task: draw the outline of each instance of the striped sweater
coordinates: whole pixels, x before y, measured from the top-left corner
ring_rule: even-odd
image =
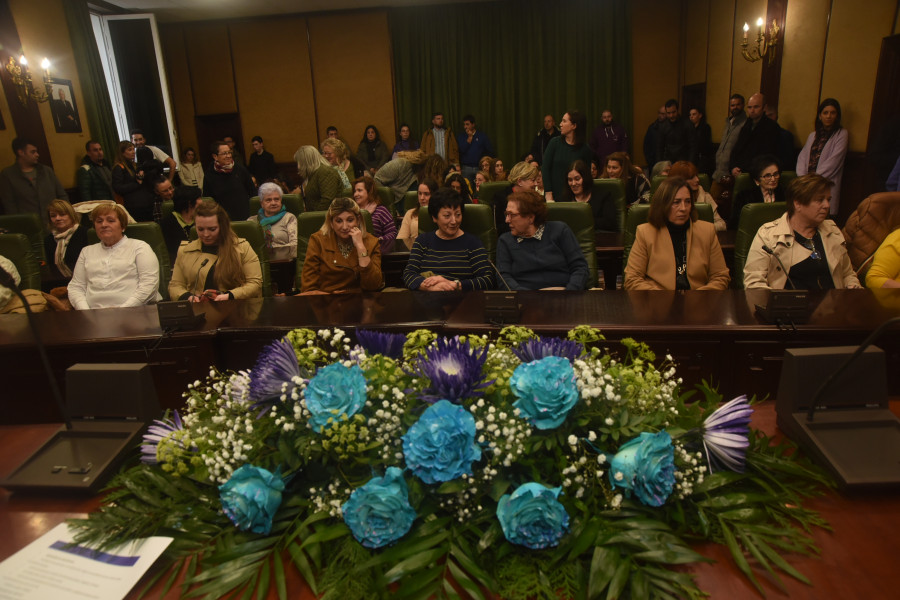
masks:
[[[464,234],[452,240],[445,240],[438,237],[434,231],[418,235],[413,246],[408,262],[403,274],[404,283],[410,290],[418,290],[425,277],[421,274],[428,271],[454,281],[459,280],[463,290],[483,289],[493,289],[495,285],[493,270],[486,251],[477,237],[470,234]]]

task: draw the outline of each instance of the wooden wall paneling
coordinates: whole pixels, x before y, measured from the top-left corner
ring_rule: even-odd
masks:
[[[186,50],[184,25],[168,25],[160,28],[160,41],[167,74],[169,90],[179,147],[182,153],[187,147],[192,147],[197,151],[198,141],[194,121],[194,101],[191,82],[191,74]],[[199,152],[198,158],[205,156],[206,152]],[[181,157],[173,157],[180,164]]]
[[[768,57],[762,60],[762,68],[760,90],[765,96],[769,104],[778,106],[784,48],[784,39],[786,24],[787,0],[768,0],[764,26],[767,32],[775,20],[779,29],[776,38],[775,53],[770,61]]]
[[[234,80],[233,62],[227,25],[221,22],[213,23],[197,23],[184,26],[185,42],[190,72],[195,115],[212,115],[239,112]]]
[[[734,54],[738,53],[737,38],[737,31],[734,0],[717,1],[710,2],[709,11],[709,20],[707,66],[707,91],[706,112],[707,122],[711,125],[713,140],[720,140],[724,129],[724,122],[728,115],[729,98],[734,91],[744,92],[739,90],[733,90],[731,82],[731,68]]]

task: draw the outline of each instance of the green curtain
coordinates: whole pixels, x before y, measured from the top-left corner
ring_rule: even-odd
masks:
[[[107,158],[111,163],[114,158],[119,139],[112,106],[100,57],[97,47],[86,0],[71,0],[63,3],[84,100],[83,110],[86,115],[92,138],[102,144]]]
[[[630,9],[626,0],[564,0],[557,2],[529,0],[399,8],[391,10],[389,20],[393,49],[398,121],[409,123],[418,139],[430,124],[432,111],[441,111],[456,135],[462,131],[462,117],[469,112],[476,117],[478,128],[488,134],[507,169],[526,154],[547,113],[553,114],[558,122],[565,111],[580,110],[588,117],[587,138],[600,121],[601,110],[609,108],[626,128],[633,146]]]

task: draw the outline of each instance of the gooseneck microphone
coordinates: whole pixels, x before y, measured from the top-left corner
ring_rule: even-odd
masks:
[[[501,273],[493,261],[492,261],[488,257],[488,261],[494,270],[505,287],[507,291],[513,291],[509,286],[503,277]]]
[[[788,269],[786,269],[783,263],[774,250],[767,245],[763,244],[762,249],[776,260],[786,276],[788,281],[793,289],[796,290],[798,289],[790,277]]]
[[[200,287],[205,288],[205,283],[203,284],[199,281],[200,273],[204,267],[208,264],[210,259],[206,258],[205,258],[198,267],[196,275],[197,284],[202,286]]]

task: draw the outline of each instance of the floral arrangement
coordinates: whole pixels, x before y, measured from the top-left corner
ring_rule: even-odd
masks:
[[[145,435],[141,463],[117,475],[100,511],[79,522],[81,542],[108,545],[154,534],[175,538],[152,585],[168,573],[166,589],[184,572],[183,595],[217,598],[233,593],[265,596],[273,586],[281,598],[288,597],[284,570],[294,567],[313,592],[326,598],[445,597],[703,597],[689,573],[676,566],[707,560],[690,547],[690,542],[708,540],[727,544],[739,569],[763,592],[749,560],[780,582],[779,572],[806,581],[781,555],[815,552],[808,531],[826,523],[800,506],[803,498],[817,493],[831,482],[785,444],[778,445],[750,428],[751,403],[743,396],[725,403],[707,384],[683,393],[670,356],[659,362],[646,345],[625,339],[621,358],[604,350],[599,330],[577,327],[564,339],[538,337],[528,329],[507,326],[495,339],[473,336],[445,339],[423,329],[404,335],[359,330],[353,340],[343,331],[297,329],[265,348],[251,371],[211,374],[188,387],[184,410],[156,422]]]

